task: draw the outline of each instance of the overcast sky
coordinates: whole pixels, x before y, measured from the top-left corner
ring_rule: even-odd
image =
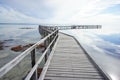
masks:
[[[51,24],[49,23],[58,24],[100,24],[106,26],[120,26],[120,0],[0,0],[0,22],[2,23],[6,22],[21,23],[21,22],[28,23],[44,23]]]

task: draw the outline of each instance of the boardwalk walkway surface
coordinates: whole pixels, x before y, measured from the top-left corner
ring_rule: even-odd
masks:
[[[59,39],[55,49],[55,51],[52,58],[49,66],[45,76],[44,80],[104,80],[104,78],[97,69],[96,69],[87,56],[80,46],[79,46],[74,38],[70,36],[65,35],[60,33],[59,35]]]

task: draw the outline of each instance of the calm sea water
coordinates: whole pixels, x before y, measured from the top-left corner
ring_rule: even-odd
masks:
[[[4,48],[0,50],[0,67],[1,67],[13,59],[17,56],[23,52],[17,52],[11,51],[11,48],[19,45],[25,46],[23,45],[31,44],[35,43],[40,40],[41,37],[38,30],[38,25],[0,25],[0,46],[1,46]],[[29,55],[27,56],[17,65],[3,77],[0,80],[22,80],[30,70],[31,68],[31,56]],[[36,56],[37,60],[39,58],[41,54],[40,55],[40,51],[36,51]],[[26,28],[30,28],[31,29],[26,29]],[[37,56],[38,54],[38,58]]]
[[[11,51],[11,47],[13,47],[19,45],[25,45],[33,43],[35,43],[40,40],[40,35],[38,31],[38,25],[0,25],[0,42],[3,42],[3,50],[0,50],[0,56],[1,54],[0,59],[0,67],[2,66],[9,61],[11,60],[9,59],[14,59],[12,58],[20,54],[20,52],[17,52]],[[22,29],[24,28],[32,28],[30,29]]]
[[[120,80],[120,72],[119,68],[120,64],[120,32],[118,31],[113,32],[107,31],[103,29],[99,29],[101,30],[69,30],[65,31],[63,30],[62,32],[72,35],[76,38],[88,53],[103,70],[114,80]],[[38,25],[0,25],[0,41],[5,41],[4,46],[7,46],[3,49],[5,50],[0,50],[0,67],[2,66],[11,60],[16,56],[20,54],[20,52],[14,52],[10,50],[10,47],[13,46],[18,45],[22,45],[32,43],[34,43],[40,40],[40,36],[38,30]],[[30,27],[34,29],[20,29],[25,27]],[[20,80],[15,78],[14,80]],[[11,79],[13,79],[12,76]],[[23,60],[26,61],[28,60]],[[9,75],[11,76],[10,73]],[[18,76],[20,76],[19,74]],[[23,76],[22,74],[21,76]],[[19,66],[20,68],[20,65]]]

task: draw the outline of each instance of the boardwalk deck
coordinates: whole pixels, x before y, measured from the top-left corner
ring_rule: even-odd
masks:
[[[94,66],[89,59],[85,53],[82,49],[77,43],[74,38],[63,34],[59,34],[59,39],[55,49],[55,51],[51,60],[50,64],[46,73],[45,78],[44,80],[104,80],[104,78],[100,73]]]

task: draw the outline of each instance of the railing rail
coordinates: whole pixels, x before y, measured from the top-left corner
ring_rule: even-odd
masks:
[[[36,80],[37,78],[37,74],[36,76],[37,72],[37,70],[36,72],[38,64],[40,63],[45,56],[45,55],[49,55],[47,54],[46,54],[50,47],[51,50],[52,48],[51,47],[53,46],[58,36],[58,29],[54,29],[50,34],[46,33],[47,34],[49,35],[45,35],[43,39],[42,39],[38,42],[23,52],[8,63],[1,68],[0,69],[0,78],[3,76],[13,68],[22,60],[29,54],[31,53],[31,57],[32,67],[33,67],[29,74],[28,75],[25,80],[29,80],[32,76],[32,80]],[[45,46],[46,48],[42,55],[39,59],[37,63],[35,63],[35,48],[42,43],[45,43]],[[47,43],[47,39],[48,41],[50,43]],[[35,75],[32,74],[35,72]]]
[[[51,42],[42,55],[34,66],[29,73],[25,79],[25,80],[29,80],[35,71],[38,66],[45,56],[50,47],[56,39],[57,37],[57,35],[56,35],[52,42]]]
[[[44,26],[46,25],[41,25],[38,27],[45,28],[43,27],[51,28],[55,28],[55,27],[59,29],[59,30],[63,30],[76,29],[101,29],[103,27],[100,25],[75,25],[63,26],[54,26],[54,27],[50,25]]]
[[[103,27],[100,25],[74,25],[70,26],[61,26],[57,28],[60,30],[73,29],[101,29]]]

